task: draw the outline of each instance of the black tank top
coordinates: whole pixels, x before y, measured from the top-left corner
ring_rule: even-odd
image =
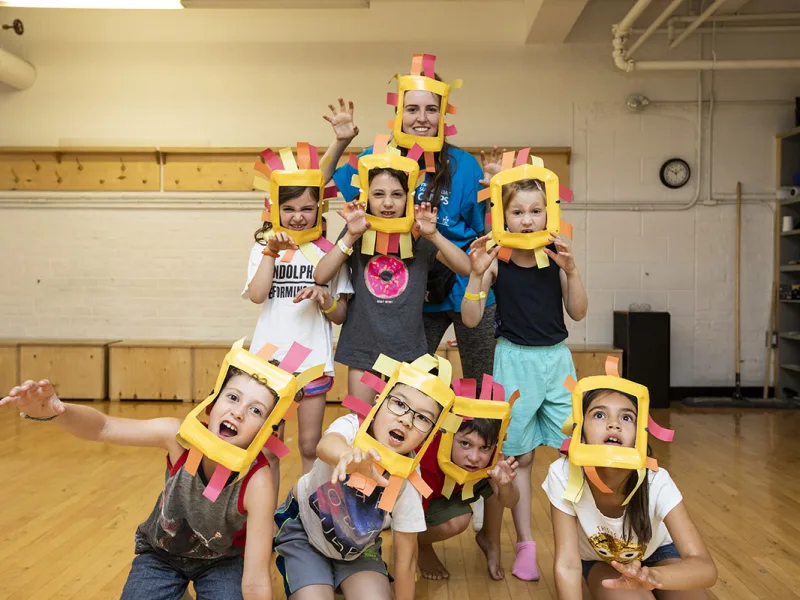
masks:
[[[506,339],[515,344],[527,346],[552,346],[564,341],[568,335],[564,320],[560,269],[551,258],[549,267],[540,270],[536,265],[526,268],[516,265],[513,260],[497,262],[498,268],[494,289],[496,301],[495,335]],[[551,244],[549,248],[555,252],[555,246]]]

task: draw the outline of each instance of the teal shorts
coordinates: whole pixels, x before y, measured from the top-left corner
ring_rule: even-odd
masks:
[[[521,394],[513,406],[511,422],[507,431],[507,439],[502,448],[505,456],[519,456],[544,445],[559,448],[565,436],[560,430],[571,412],[571,393],[563,385],[568,376],[576,377],[571,352],[564,343],[546,347],[520,346],[500,337],[495,350],[494,361],[494,380],[504,386],[506,401],[515,390],[519,390]]]

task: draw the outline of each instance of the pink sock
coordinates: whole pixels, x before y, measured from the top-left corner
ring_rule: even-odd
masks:
[[[519,579],[527,581],[539,581],[539,574],[536,556],[536,543],[532,541],[528,542],[521,542],[516,544],[516,556],[512,570],[512,574]]]

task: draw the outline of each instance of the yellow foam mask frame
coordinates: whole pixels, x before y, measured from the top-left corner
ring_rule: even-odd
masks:
[[[460,379],[453,382],[453,388],[456,395],[452,413],[463,420],[470,420],[475,418],[496,419],[501,420],[501,427],[498,436],[498,443],[493,458],[485,468],[474,472],[467,471],[452,462],[452,448],[456,431],[448,430],[442,433],[437,457],[438,465],[446,476],[442,492],[443,496],[450,498],[456,484],[464,486],[462,490],[462,500],[468,500],[474,496],[474,484],[487,477],[489,472],[495,467],[502,453],[502,447],[511,418],[511,411],[514,403],[520,394],[518,390],[513,393],[506,403],[504,387],[494,382],[491,376],[483,375],[480,398],[476,399],[476,381],[472,379]]]
[[[328,198],[337,196],[337,189],[335,185],[325,186],[316,147],[304,142],[297,142],[297,161],[291,148],[283,148],[276,154],[269,148],[260,153],[260,160],[255,163],[254,188],[268,192],[272,201],[265,199],[265,209],[262,213],[262,220],[273,224],[268,237],[280,232],[288,233],[299,246],[314,242],[323,236],[322,216],[328,211]],[[315,227],[300,231],[287,229],[281,226],[278,200],[280,188],[286,186],[318,187],[320,200]]]
[[[325,365],[321,364],[308,369],[298,376],[292,374],[302,363],[311,351],[295,342],[278,367],[267,362],[278,348],[268,344],[256,355],[243,349],[243,339],[235,343],[224,359],[213,391],[210,396],[191,411],[181,424],[177,440],[190,451],[184,468],[194,476],[202,457],[206,456],[218,464],[203,495],[214,502],[232,473],[238,473],[238,479],[243,478],[265,445],[280,458],[289,451],[273,433],[284,419],[288,418],[297,408],[295,397],[298,391],[311,381],[323,375]],[[230,367],[235,367],[261,381],[265,382],[278,395],[277,402],[248,448],[240,448],[216,436],[198,418],[218,398]]]
[[[410,149],[417,143],[425,152],[437,152],[441,150],[446,136],[452,136],[457,134],[457,129],[452,125],[445,125],[444,114],[456,114],[456,108],[449,104],[449,94],[452,89],[457,89],[463,87],[463,82],[460,78],[449,84],[435,80],[435,55],[425,54],[421,55],[415,54],[412,59],[411,74],[403,76],[395,75],[398,80],[398,93],[387,93],[387,104],[397,107],[397,113],[395,119],[389,121],[388,125],[392,132],[393,138],[398,146]],[[437,135],[433,137],[412,135],[403,132],[403,115],[404,97],[408,91],[427,91],[440,96],[440,115]]]
[[[613,493],[597,475],[596,467],[628,469],[637,471],[638,483],[622,505],[627,505],[646,475],[646,469],[658,470],[657,460],[647,457],[648,433],[663,441],[671,442],[675,432],[658,426],[649,414],[649,393],[646,387],[618,376],[618,358],[608,357],[606,361],[606,375],[585,377],[576,383],[570,376],[564,384],[572,393],[572,416],[564,423],[563,432],[572,438],[564,441],[560,450],[568,455],[570,472],[567,486],[563,497],[574,502],[579,502],[583,489],[583,474],[604,493]],[[637,398],[637,429],[635,446],[631,448],[609,445],[586,444],[581,441],[583,426],[583,400],[585,393],[598,389],[611,389]]]
[[[374,366],[374,370],[390,378],[386,382],[366,370],[361,381],[380,393],[373,407],[351,396],[347,396],[342,404],[364,417],[354,441],[354,446],[366,452],[375,449],[382,459],[376,465],[389,473],[389,485],[385,488],[378,505],[384,511],[391,512],[403,482],[407,479],[426,498],[432,491],[423,480],[416,469],[438,429],[457,431],[461,423],[461,419],[452,414],[451,410],[455,397],[453,390],[449,386],[452,374],[451,364],[441,356],[424,355],[411,363],[401,363],[381,354]],[[414,458],[399,454],[379,442],[368,433],[375,416],[396,384],[404,384],[414,388],[434,399],[442,408],[439,418]],[[365,492],[374,490],[376,482],[354,473],[348,482],[350,486]],[[438,367],[438,377],[429,372]]]

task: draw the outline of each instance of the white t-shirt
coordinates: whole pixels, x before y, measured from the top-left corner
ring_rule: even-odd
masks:
[[[293,297],[306,287],[314,285],[314,267],[298,249],[291,262],[286,264],[276,258],[272,286],[257,323],[250,347],[250,352],[257,353],[267,341],[277,346],[278,350],[272,358],[281,361],[295,341],[313,350],[298,369],[299,373],[318,364],[325,363],[325,375],[334,376],[331,323],[322,313],[316,301],[307,300],[294,304]],[[342,294],[353,294],[349,268],[344,264],[327,286],[330,294],[337,298]],[[262,251],[265,247],[256,242],[251,251],[248,266],[247,282],[242,293],[242,298],[248,298],[250,284],[263,258]],[[313,250],[323,256],[324,252],[312,244]]]
[[[569,473],[568,458],[562,457],[551,464],[548,475],[542,485],[552,505],[566,514],[576,516],[579,524],[579,547],[581,560],[592,561],[602,560],[610,563],[613,559],[623,564],[636,560],[645,560],[660,547],[673,542],[663,521],[671,510],[682,501],[682,496],[666,469],[661,468],[656,472],[648,471],[649,497],[649,513],[652,530],[652,537],[646,547],[639,543],[634,533],[631,542],[626,544],[623,529],[624,514],[617,518],[611,518],[604,515],[597,509],[592,492],[586,484],[579,502],[575,503],[565,500],[562,496],[566,487]]]
[[[384,488],[377,487],[371,496],[367,497],[361,492],[342,483],[330,484],[333,467],[317,458],[311,470],[298,481],[297,490],[300,517],[311,544],[320,552],[330,558],[340,560],[354,560],[373,545],[383,528],[385,512],[377,507]],[[391,525],[394,532],[417,533],[427,530],[420,494],[408,481],[404,481],[391,514],[392,518]],[[358,417],[350,413],[334,421],[325,433],[339,433],[352,445],[359,427]]]

